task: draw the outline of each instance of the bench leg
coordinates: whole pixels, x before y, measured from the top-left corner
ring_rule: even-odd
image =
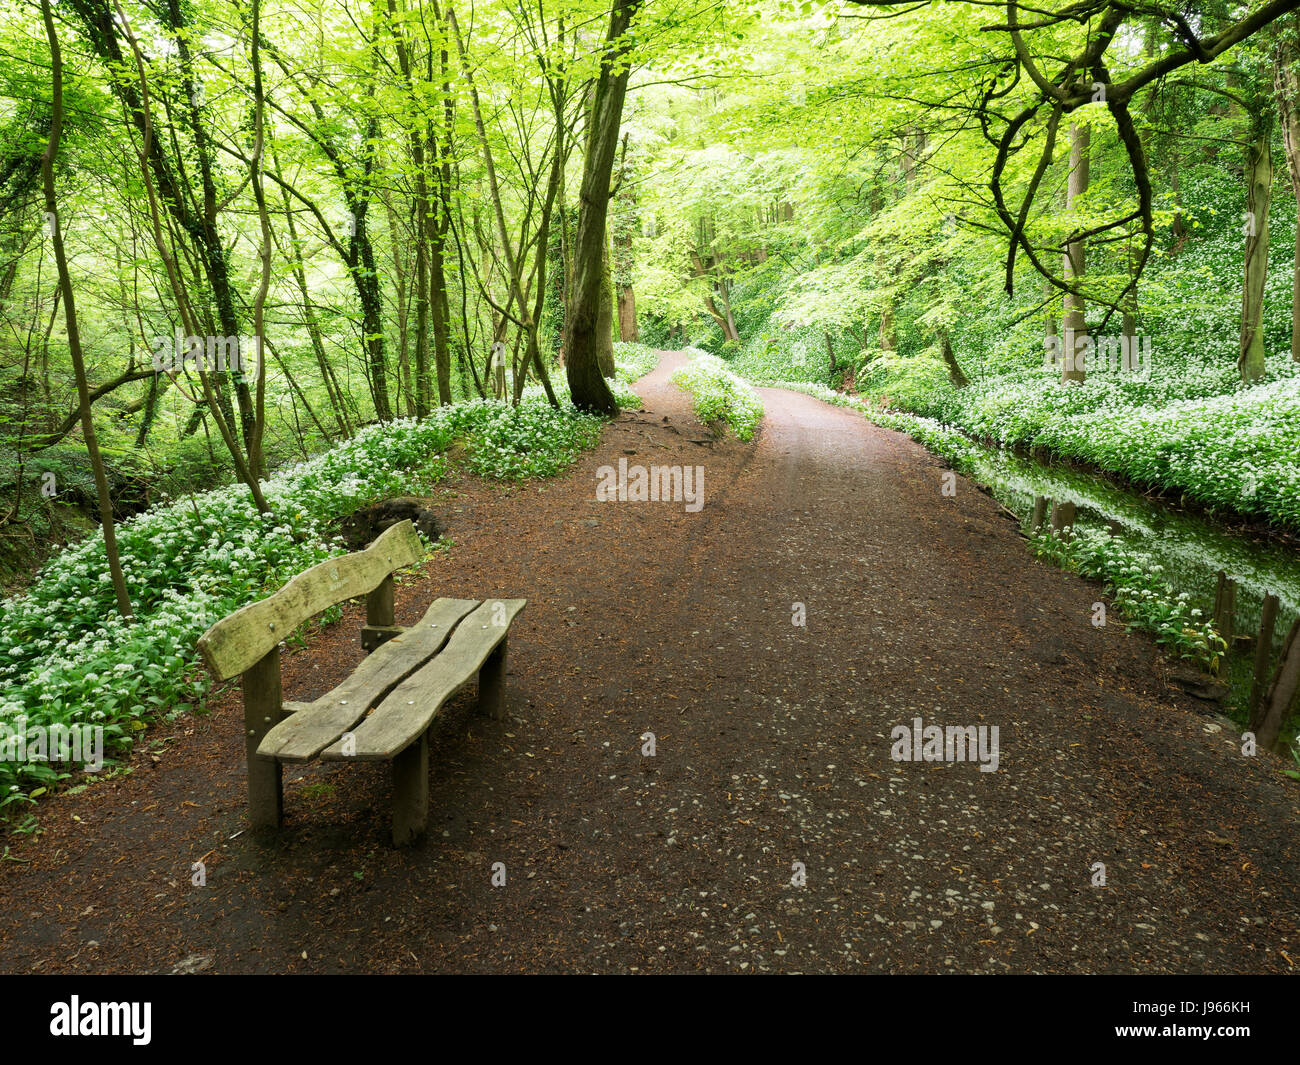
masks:
[[[479,671],[478,712],[494,719],[505,719],[505,686],[507,655],[507,639],[503,638],[501,642],[485,661]]]
[[[283,717],[278,646],[262,659],[242,675],[246,756],[249,793],[249,817],[253,828],[280,828],[283,818],[283,801],[281,766],[278,760],[258,756],[256,751],[264,736]]]
[[[259,757],[255,753],[259,739],[248,742],[249,813],[251,825],[255,828],[280,828],[283,821],[283,799],[281,766],[278,760]]]
[[[427,732],[397,755],[392,762],[394,789],[392,820],[392,837],[394,846],[402,846],[415,840],[426,832],[429,800],[429,746]]]

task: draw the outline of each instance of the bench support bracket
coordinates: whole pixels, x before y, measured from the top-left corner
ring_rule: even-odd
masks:
[[[361,643],[363,650],[369,653],[375,650],[384,643],[405,631],[405,627],[399,626],[380,626],[364,625],[361,630]]]
[[[361,632],[361,641],[363,649],[368,653],[405,630],[395,624],[395,586],[391,573],[366,597],[366,623]]]

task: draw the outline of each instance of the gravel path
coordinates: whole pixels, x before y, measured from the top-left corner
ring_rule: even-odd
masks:
[[[1243,758],[1234,735],[1164,680],[1169,670],[1150,640],[1091,623],[1098,587],[1032,561],[1013,522],[965,479],[945,497],[942,466],[915,443],[803,395],[764,389],[767,416],[756,442],[712,441],[667,378],[681,356],[670,355],[638,386],[648,410],[623,416],[566,477],[507,490],[466,479],[434,500],[457,546],[398,589],[399,621],[410,623],[436,596],[526,596],[531,602],[512,632],[507,721],[474,719],[469,695],[451,705],[435,735],[430,839],[404,852],[386,846],[389,779],[383,766],[314,766],[286,773],[286,829],[268,842],[245,834],[237,691],[215,698],[211,714],[180,721],[124,776],[43,807],[44,835],[13,847],[19,862],[0,862],[0,967],[7,971],[205,971],[1290,972],[1300,960],[1300,792],[1270,757]],[[594,501],[599,467],[627,463],[704,467],[704,504]],[[286,698],[315,698],[359,662],[357,608],[285,661]],[[922,724],[999,729],[996,772],[973,761],[893,761],[894,728]],[[506,886],[491,886],[494,862],[506,864]],[[200,859],[207,885],[190,883]]]

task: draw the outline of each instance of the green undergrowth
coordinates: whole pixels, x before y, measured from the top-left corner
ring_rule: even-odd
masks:
[[[1154,559],[1128,547],[1103,529],[1074,532],[1067,540],[1043,531],[1031,538],[1031,548],[1037,558],[1050,560],[1060,567],[1103,582],[1114,606],[1121,612],[1129,627],[1150,633],[1171,654],[1217,674],[1227,646],[1209,618],[1190,604],[1190,595],[1176,592]]]
[[[708,424],[717,420],[723,420],[740,440],[746,441],[752,438],[764,414],[764,408],[760,397],[746,382],[729,371],[721,359],[701,352],[695,353],[690,362],[676,370],[670,379],[691,394],[695,413],[701,422]]]
[[[262,484],[272,514],[258,514],[244,485],[234,485],[167,500],[117,526],[119,551],[136,618],[125,623],[117,613],[101,536],[91,536],[49,561],[25,592],[0,604],[0,742],[21,729],[102,728],[106,754],[120,756],[131,749],[146,722],[201,703],[211,684],[194,651],[197,638],[219,618],[274,591],[297,573],[346,550],[338,533],[338,521],[364,505],[396,495],[427,494],[454,468],[452,453],[465,470],[502,483],[551,476],[563,471],[598,440],[603,420],[529,397],[518,408],[480,400],[439,408],[422,421],[407,419],[367,427],[352,438],[315,458],[273,473]],[[35,760],[0,760],[0,819],[13,820],[38,794],[72,775],[74,765]]]
[[[653,371],[660,360],[660,352],[644,344],[631,342],[615,342],[613,346],[617,380],[629,385]]]

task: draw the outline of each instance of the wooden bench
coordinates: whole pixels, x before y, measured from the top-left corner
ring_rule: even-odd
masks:
[[[243,698],[250,818],[254,827],[280,827],[283,815],[281,764],[315,761],[392,761],[394,785],[392,835],[395,846],[409,842],[425,832],[428,806],[428,730],[440,708],[478,674],[478,712],[503,717],[508,628],[527,601],[521,599],[485,601],[439,598],[414,627],[395,625],[393,573],[422,559],[422,544],[409,520],[392,526],[364,550],[325,561],[295,577],[273,595],[239,610],[213,625],[197,644],[208,669],[219,682],[240,675]],[[282,701],[279,645],[305,621],[332,606],[365,594],[366,619],[361,643],[370,654],[336,689],[309,704]]]

